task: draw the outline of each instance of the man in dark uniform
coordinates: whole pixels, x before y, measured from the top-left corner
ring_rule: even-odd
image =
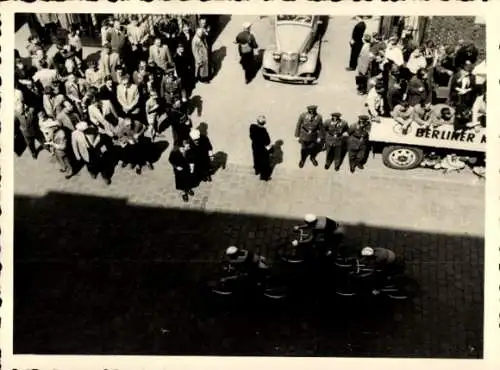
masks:
[[[172,132],[175,145],[180,145],[184,141],[189,139],[189,134],[192,128],[192,122],[189,116],[186,111],[182,105],[180,100],[176,100],[171,108],[168,112],[168,118],[169,122],[172,127]]]
[[[195,182],[212,182],[211,173],[211,159],[213,159],[213,148],[208,136],[202,135],[198,129],[191,129],[189,135],[190,137],[188,155],[190,162],[194,164],[193,175]]]
[[[260,175],[260,179],[264,181],[269,181],[271,173],[270,158],[269,151],[271,147],[271,141],[267,129],[265,128],[266,120],[264,116],[259,116],[257,119],[257,123],[252,123],[250,126],[250,137],[252,144],[252,150],[255,174]]]
[[[333,161],[335,161],[335,171],[339,170],[344,152],[346,137],[348,135],[349,127],[347,122],[341,119],[341,113],[332,113],[330,118],[325,121],[324,128],[324,140],[326,151],[326,157],[325,170],[329,169]]]
[[[186,101],[184,92],[182,88],[180,79],[175,75],[175,68],[173,65],[169,64],[165,75],[162,80],[161,85],[161,89],[160,93],[165,102],[168,107],[172,106],[176,100],[180,99],[184,102]]]
[[[295,132],[295,136],[301,145],[301,158],[299,164],[299,168],[303,168],[303,167],[308,156],[309,156],[314,166],[318,165],[316,158],[318,152],[319,144],[323,136],[323,125],[322,116],[317,113],[317,105],[312,105],[307,107],[307,112],[302,113],[299,117]]]
[[[363,44],[363,36],[366,29],[366,25],[362,18],[358,17],[357,18],[359,21],[355,26],[353,30],[350,43],[351,49],[350,59],[349,64],[347,70],[352,71],[356,70],[357,66],[358,58],[362,48]]]
[[[369,138],[369,134],[371,126],[369,118],[367,115],[362,115],[358,117],[358,122],[352,126],[349,130],[349,135],[347,145],[349,155],[349,159],[350,171],[354,174],[356,167],[363,170],[364,166],[364,163],[367,157],[368,151]]]

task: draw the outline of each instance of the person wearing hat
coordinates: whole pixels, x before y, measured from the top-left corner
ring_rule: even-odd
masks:
[[[317,248],[322,253],[328,255],[332,254],[336,255],[338,247],[344,239],[345,233],[344,227],[337,222],[325,216],[317,216],[311,213],[309,213],[304,216],[304,224],[293,226],[293,230],[297,231],[301,230],[309,237],[299,242],[306,244],[311,244],[313,248]]]
[[[266,263],[266,259],[258,254],[254,252],[239,248],[233,245],[227,248],[225,252],[225,256],[231,267],[235,269],[239,273],[247,274],[247,276],[259,279],[265,274],[269,267]]]
[[[194,164],[190,162],[190,158],[188,156],[188,152],[190,148],[188,140],[183,140],[183,141],[175,145],[169,156],[169,161],[173,168],[174,172],[175,185],[176,189],[180,191],[183,202],[188,202],[190,196],[194,196],[194,190],[193,192],[194,183],[193,178]]]
[[[176,100],[182,100],[182,102],[187,102],[186,94],[181,84],[181,80],[175,75],[175,66],[172,64],[168,64],[168,66],[164,76],[161,82],[160,89],[160,95],[164,100],[167,107],[171,107]]]
[[[370,124],[370,117],[366,115],[360,115],[358,118],[358,122],[349,128],[349,136],[347,140],[347,147],[349,158],[350,172],[354,173],[356,168],[363,169],[368,155]]]
[[[348,135],[349,127],[347,122],[341,118],[341,113],[336,112],[331,114],[331,117],[324,122],[324,137],[323,139],[326,151],[326,160],[324,168],[328,170],[333,162],[335,162],[335,171],[338,171],[341,165],[343,154],[344,154],[346,138]]]
[[[84,162],[90,175],[94,180],[98,175],[100,173],[105,184],[108,185],[111,183],[111,167],[110,154],[111,144],[106,135],[100,134],[95,126],[91,125],[84,121],[82,121],[76,124],[76,130],[71,133],[71,144],[76,161]]]
[[[363,46],[363,36],[365,32],[366,28],[366,23],[361,18],[357,17],[358,22],[353,29],[350,43],[351,49],[350,57],[349,61],[349,65],[347,68],[348,71],[352,71],[356,70],[358,62],[358,58],[361,50]]]
[[[193,175],[195,182],[212,182],[211,173],[211,160],[213,157],[213,147],[208,137],[201,134],[199,130],[192,128],[189,133],[190,140],[189,141],[189,147],[188,156],[190,157],[190,161],[194,164]]]
[[[315,167],[319,164],[316,159],[319,149],[319,145],[324,134],[323,133],[323,120],[321,115],[317,113],[317,105],[311,105],[307,107],[307,112],[301,113],[298,120],[295,131],[295,136],[301,145],[301,158],[299,164],[299,168],[303,168],[303,167],[308,156]]]
[[[240,57],[240,63],[244,71],[245,79],[246,84],[250,83],[255,75],[255,57],[254,53],[257,48],[258,50],[258,45],[255,39],[255,37],[251,32],[251,23],[245,22],[242,30],[236,37],[235,42],[238,46],[238,50]]]
[[[380,281],[396,272],[397,268],[397,256],[392,250],[385,248],[366,246],[360,251],[360,262],[363,266],[363,274],[367,277],[373,277]],[[373,272],[369,274],[366,274],[367,268]]]
[[[266,124],[266,120],[265,116],[259,116],[256,121],[256,123],[251,123],[249,131],[252,148],[254,170],[256,175],[259,175],[261,180],[266,181],[270,180],[271,172],[270,155],[270,151],[272,147],[270,136],[265,126]]]

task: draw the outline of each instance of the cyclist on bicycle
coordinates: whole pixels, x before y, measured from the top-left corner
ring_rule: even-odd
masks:
[[[368,268],[373,270],[373,272],[376,272],[383,276],[388,276],[396,265],[396,254],[392,250],[385,248],[381,248],[366,246],[361,251],[361,256],[360,263],[364,265]]]
[[[312,247],[320,248],[327,255],[334,253],[336,254],[336,250],[331,249],[336,249],[343,239],[344,233],[343,227],[335,221],[325,216],[318,217],[313,214],[306,214],[304,217],[305,224],[294,226],[294,230],[301,230],[308,236],[300,242],[314,245]]]
[[[235,246],[230,246],[225,250],[225,255],[229,264],[233,268],[239,273],[254,276],[260,272],[268,269],[268,265],[265,262],[265,258],[253,252],[244,249],[240,249]]]

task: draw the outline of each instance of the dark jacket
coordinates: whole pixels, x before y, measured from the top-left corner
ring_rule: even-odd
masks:
[[[271,142],[270,137],[266,128],[255,123],[254,123],[250,125],[249,133],[250,131],[250,137],[252,144],[252,148],[256,149],[263,148],[264,148],[271,144]]]
[[[359,43],[363,43],[363,36],[365,32],[366,28],[366,25],[364,21],[360,21],[354,26],[351,38],[354,42]]]
[[[33,108],[30,107],[26,109],[21,113],[15,113],[15,121],[24,137],[34,137],[38,135],[39,129],[36,115]]]
[[[316,141],[319,138],[323,138],[323,123],[322,116],[319,114],[314,115],[314,116],[307,112],[303,112],[299,117],[296,127],[295,133],[295,137],[299,138],[301,142],[308,142],[308,143]]]
[[[193,178],[192,174],[190,170],[190,163],[187,154],[183,155],[177,148],[171,151],[169,158],[169,161],[173,167],[175,179],[175,185],[177,190],[182,190],[182,191],[191,189],[193,184]],[[181,167],[180,171],[177,167]]]
[[[344,138],[343,134],[348,133],[349,128],[347,123],[344,119],[334,123],[332,119],[327,119],[324,123],[324,137],[323,139],[326,146],[330,147],[339,145],[343,143]]]
[[[241,31],[236,37],[236,42],[238,45],[238,49],[240,56],[248,54],[252,54],[253,56],[253,51],[258,48],[258,45],[253,34],[246,30],[245,31]],[[246,50],[245,51],[246,45],[248,45],[250,49]]]

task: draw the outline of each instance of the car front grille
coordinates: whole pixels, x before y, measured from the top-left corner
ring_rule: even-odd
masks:
[[[298,67],[299,57],[297,53],[283,53],[281,57],[280,68],[280,74],[287,75],[296,75]]]

